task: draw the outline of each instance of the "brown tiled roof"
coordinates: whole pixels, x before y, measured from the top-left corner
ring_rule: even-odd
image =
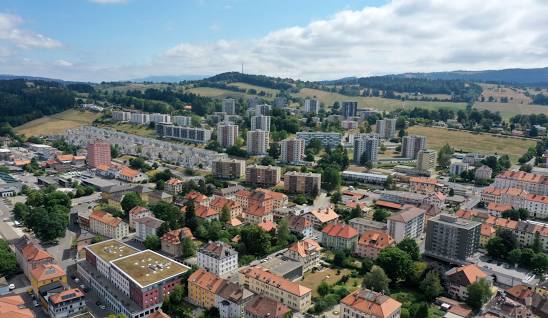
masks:
[[[289,247],[289,250],[294,251],[301,257],[307,257],[310,253],[310,251],[314,251],[319,252],[321,249],[320,245],[315,240],[309,239],[303,239],[305,240],[298,241]]]
[[[399,203],[396,203],[383,200],[379,200],[375,201],[375,203],[376,205],[399,210],[403,208],[403,205]]]
[[[37,316],[33,312],[25,306],[25,300],[19,295],[12,295],[0,297],[0,318],[32,318]]]
[[[362,313],[368,315],[385,318],[390,317],[395,312],[401,308],[401,303],[384,294],[371,291],[367,289],[357,290],[343,298],[340,302],[350,307],[354,310]]]
[[[393,214],[392,215],[388,217],[388,219],[399,222],[403,222],[406,223],[422,214],[426,214],[424,210],[417,207],[411,206],[412,207],[408,207],[400,212]]]
[[[236,208],[240,208],[240,204],[235,201],[222,197],[217,197],[210,203],[210,207],[215,208],[221,209],[226,206],[232,209]]]
[[[288,224],[288,228],[293,231],[295,231],[302,232],[304,229],[312,227],[312,223],[305,218],[301,216],[293,216],[293,215],[289,217]]]
[[[171,185],[175,185],[182,184],[183,182],[182,180],[174,178],[169,179],[166,183],[166,184]]]
[[[433,178],[421,177],[412,177],[409,179],[410,183],[420,183],[436,185],[438,184],[438,182],[437,180]]]
[[[93,219],[98,221],[102,223],[110,225],[112,227],[117,227],[122,221],[122,219],[118,217],[114,217],[110,214],[106,212],[98,210],[97,211],[93,211],[90,215],[90,220]]]
[[[210,242],[201,247],[199,251],[203,254],[206,254],[213,257],[218,258],[224,258],[224,256],[229,256],[237,254],[237,252],[233,249],[232,249],[230,245],[219,241],[220,242]]]
[[[526,182],[533,183],[547,183],[548,181],[544,176],[539,174],[529,173],[521,171],[504,171],[498,175],[497,178],[510,179]]]
[[[272,213],[265,208],[266,207],[253,205],[253,206],[248,207],[247,211],[246,209],[246,214],[249,214],[258,217],[262,217]]]
[[[470,265],[466,265],[452,269],[447,272],[447,276],[450,277],[454,275],[464,274],[468,284],[469,285],[475,282],[480,278],[484,278],[488,275],[482,271],[479,267],[474,264],[468,264]]]
[[[357,236],[358,235],[358,231],[349,225],[336,223],[338,224],[329,224],[325,226],[322,230],[322,233],[332,237],[340,237],[345,239],[349,239]]]
[[[193,235],[191,231],[188,227],[184,227],[184,228],[175,229],[165,233],[162,237],[161,240],[166,241],[172,244],[179,244],[181,240],[183,237],[187,238],[194,239]]]
[[[44,260],[45,259],[53,258],[51,255],[44,250],[40,248],[33,243],[28,243],[28,244],[24,246],[21,252],[23,256],[26,260],[27,262]]]
[[[507,293],[516,299],[522,300],[526,300],[525,299],[533,296],[535,292],[529,287],[525,285],[518,285],[505,289]]]
[[[251,314],[255,317],[262,318],[281,318],[290,312],[289,308],[283,304],[269,298],[261,296],[255,296],[245,307],[245,311]]]
[[[216,294],[222,285],[225,280],[208,271],[202,268],[198,268],[188,279],[188,282],[198,285],[201,288],[209,291]]]
[[[239,272],[248,277],[251,277],[269,285],[274,286],[287,292],[300,297],[305,295],[311,292],[309,288],[276,275],[258,266],[252,266],[254,267],[249,267],[242,270]]]
[[[57,304],[63,302],[72,300],[78,298],[84,297],[84,293],[79,289],[75,288],[73,289],[66,290],[60,293],[52,295],[50,299],[53,304]]]
[[[481,224],[480,234],[483,236],[490,237],[494,236],[496,234],[496,230],[495,229],[492,225],[488,224]]]
[[[135,216],[136,215],[140,214],[144,212],[150,212],[147,208],[140,206],[136,206],[129,211],[129,215]]]
[[[195,208],[195,215],[200,218],[205,219],[219,214],[217,211],[210,207],[202,206],[204,205],[200,205]]]
[[[260,188],[256,189],[256,191],[258,191],[266,193],[275,200],[283,200],[287,199],[287,195],[286,195],[283,193],[278,192],[266,189]]]
[[[62,268],[55,264],[42,264],[36,268],[31,271],[31,275],[38,281],[43,281],[48,280],[66,275],[65,271]]]
[[[326,223],[337,219],[340,216],[331,208],[326,208],[324,209],[313,210],[309,212],[309,213],[313,215],[322,223]]]
[[[208,199],[208,197],[200,193],[195,191],[192,191],[185,195],[185,199],[195,201],[196,203],[200,203]]]
[[[125,166],[121,168],[120,173],[121,175],[132,178],[132,177],[136,177],[139,175],[139,171],[132,169],[128,167]]]
[[[271,221],[264,221],[256,225],[266,232],[270,232],[271,231],[277,227],[276,223],[275,223]]]
[[[160,309],[158,310],[147,317],[148,318],[172,318],[167,314],[165,313]]]
[[[394,245],[395,243],[394,239],[388,234],[384,232],[372,230],[366,230],[359,239],[358,244],[378,249],[382,249]]]

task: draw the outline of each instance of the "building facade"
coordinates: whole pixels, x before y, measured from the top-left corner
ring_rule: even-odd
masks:
[[[360,134],[354,138],[354,154],[353,158],[355,163],[361,165],[367,163],[375,164],[378,160],[378,155],[380,143],[380,139],[378,134]]]
[[[326,247],[330,249],[337,250],[345,250],[354,251],[356,247],[358,240],[358,231],[349,225],[338,223],[327,224],[322,230],[321,237],[321,244]]]
[[[110,144],[100,140],[95,141],[95,142],[88,144],[87,149],[87,163],[90,167],[95,168],[102,164],[106,164],[110,165],[111,161],[111,149]]]
[[[90,215],[90,231],[92,232],[108,238],[121,239],[129,235],[129,226],[122,219],[118,217],[114,217],[110,214],[106,212],[102,211],[93,211]]]
[[[212,173],[214,177],[224,179],[238,179],[244,176],[246,167],[244,160],[230,159],[221,159],[212,162]]]
[[[257,130],[270,131],[271,116],[267,116],[261,115],[251,116],[251,130]]]
[[[415,207],[410,207],[397,213],[393,214],[387,218],[388,233],[395,241],[397,244],[406,238],[417,239],[422,235],[424,227],[425,217],[425,210]]]
[[[304,158],[305,144],[304,140],[300,139],[292,138],[288,138],[290,139],[285,139],[280,142],[281,153],[280,158],[281,163],[294,163],[302,161]]]
[[[239,126],[227,121],[222,121],[217,126],[217,141],[221,147],[226,148],[233,146],[238,138],[239,132]]]
[[[318,194],[320,193],[321,179],[321,174],[315,173],[304,173],[292,171],[284,173],[284,190],[289,193],[299,193]]]
[[[238,269],[238,253],[227,244],[219,241],[217,242],[209,242],[200,248],[197,253],[197,260],[198,266],[211,272],[218,276],[223,276],[230,273],[236,272]]]
[[[247,150],[248,154],[253,155],[268,155],[268,150],[270,146],[269,139],[269,132],[262,130],[253,130],[247,132],[247,138],[246,142]]]
[[[376,133],[379,134],[380,138],[385,139],[390,139],[395,137],[396,135],[396,119],[383,119],[381,120],[377,120],[376,123]]]
[[[431,149],[421,149],[417,154],[417,160],[416,167],[419,172],[431,172],[435,171],[437,163],[437,155],[438,155],[436,151]]]
[[[404,136],[402,141],[402,145],[401,152],[402,157],[413,159],[417,159],[418,154],[420,150],[426,149],[426,137],[418,135],[410,135],[408,136]]]
[[[340,300],[340,318],[355,318],[359,317],[370,318],[400,318],[401,310],[401,303],[382,293],[375,292],[368,289],[358,289]]]
[[[256,164],[254,165],[250,165],[246,167],[246,182],[251,184],[265,186],[274,186],[278,184],[281,180],[281,168],[276,166],[261,166]]]

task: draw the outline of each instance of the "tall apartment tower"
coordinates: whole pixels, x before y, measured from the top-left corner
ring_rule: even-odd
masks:
[[[261,115],[251,116],[251,130],[258,130],[258,129],[266,131],[270,131],[271,116],[267,116]]]
[[[379,134],[380,138],[385,139],[390,139],[395,137],[396,127],[396,119],[383,119],[381,120],[377,120],[376,123],[376,133]]]
[[[98,140],[94,142],[87,145],[87,162],[90,167],[96,168],[102,164],[111,164],[111,149],[110,144],[106,143],[102,140]]]
[[[262,130],[247,131],[247,150],[248,154],[253,155],[265,155],[268,153],[269,143],[269,132]]]
[[[345,118],[354,117],[357,115],[357,102],[355,101],[343,101],[342,104],[342,114]]]
[[[356,136],[354,140],[354,155],[353,157],[356,164],[360,164],[369,162],[373,164],[378,161],[378,151],[380,143],[380,139],[378,134],[361,134]]]
[[[404,136],[402,142],[401,153],[402,157],[413,159],[417,159],[417,156],[420,150],[426,149],[426,137],[417,135],[411,135],[407,136]]]
[[[317,114],[319,114],[318,113],[320,109],[320,104],[318,100],[316,99],[310,99],[306,98],[304,102],[304,111],[308,113]]]
[[[472,256],[477,250],[479,246],[481,223],[475,221],[457,218],[456,216],[445,214],[441,214],[428,220],[426,230],[425,255],[451,263],[462,264],[466,263],[466,259]]]
[[[239,132],[239,126],[227,121],[223,121],[225,122],[220,122],[217,126],[217,140],[221,147],[225,148],[233,146],[236,142]]]
[[[423,149],[418,152],[417,157],[417,162],[416,166],[417,170],[421,172],[425,172],[434,171],[436,167],[437,163],[437,153],[435,150],[429,149]]]
[[[222,112],[223,112],[229,115],[233,115],[236,114],[236,106],[235,99],[231,98],[224,98],[222,102]]]
[[[286,163],[298,162],[303,160],[304,156],[305,145],[305,141],[301,139],[290,138],[280,141],[281,151],[280,161]]]
[[[271,106],[267,104],[260,104],[255,106],[255,115],[258,116],[267,116],[270,114]]]

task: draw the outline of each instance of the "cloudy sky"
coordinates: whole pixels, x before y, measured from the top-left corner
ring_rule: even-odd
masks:
[[[548,66],[548,0],[392,0],[124,0],[2,0],[0,4],[0,73],[54,77],[69,80],[98,81],[123,80],[155,75],[211,75],[222,72],[239,70],[244,62],[246,72],[311,80],[420,71],[472,70]]]

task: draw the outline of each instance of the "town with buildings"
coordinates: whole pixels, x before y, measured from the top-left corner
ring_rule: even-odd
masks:
[[[98,0],[52,2],[8,0],[0,5],[0,69],[0,136],[0,318],[548,318],[548,68],[524,68],[548,64],[547,5],[539,1],[471,2],[403,0],[376,1],[297,1],[288,8],[272,1],[178,1]],[[301,26],[294,19],[312,22]],[[43,34],[30,29],[44,27]]]

